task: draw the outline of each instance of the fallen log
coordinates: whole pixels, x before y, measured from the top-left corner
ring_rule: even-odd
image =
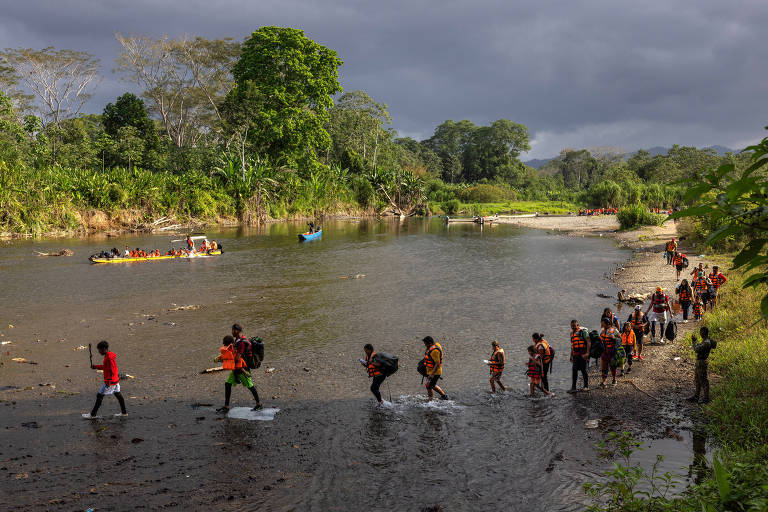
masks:
[[[45,257],[71,256],[75,253],[74,252],[68,249],[63,249],[57,252],[46,252],[34,251],[36,252],[38,256]]]
[[[219,367],[208,368],[201,371],[200,373],[203,374],[213,373],[215,372],[222,371],[224,370],[223,366],[219,366]]]

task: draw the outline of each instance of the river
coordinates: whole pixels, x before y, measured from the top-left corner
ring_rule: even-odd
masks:
[[[44,442],[24,448],[34,462],[14,462],[23,479],[9,479],[15,507],[88,505],[89,499],[120,511],[126,489],[148,508],[179,505],[245,510],[416,510],[438,503],[446,510],[581,510],[587,502],[581,486],[603,468],[592,459],[599,431],[585,431],[584,422],[591,417],[587,400],[575,400],[564,392],[570,385],[567,330],[571,318],[596,328],[603,307],[613,305],[595,294],[617,292],[604,273],[628,256],[607,238],[562,236],[509,226],[445,225],[441,220],[327,222],[321,240],[299,243],[297,237],[303,226],[284,222],[252,230],[226,230],[206,233],[223,245],[224,255],[215,258],[112,265],[90,265],[86,256],[112,246],[167,249],[169,236],[12,242],[0,248],[4,300],[0,308],[5,357],[0,382],[6,414],[2,422],[12,446],[0,449],[0,458],[13,459],[33,433]],[[212,408],[221,401],[223,374],[198,375],[209,366],[232,322],[244,324],[246,335],[259,335],[266,341],[267,359],[254,378],[266,405],[281,408],[273,423],[217,419]],[[100,377],[87,368],[88,352],[78,347],[108,339],[122,371],[136,378],[122,380],[132,417],[86,424],[77,417],[89,408]],[[524,365],[532,332],[542,332],[557,351],[551,383],[555,398],[529,401]],[[400,356],[401,368],[382,389],[392,408],[374,410],[365,373],[357,361],[365,343]],[[442,342],[445,352],[443,387],[453,400],[427,404],[414,366],[423,353],[421,338],[427,334]],[[489,396],[486,359],[494,338],[507,350],[506,395]],[[103,476],[104,465],[77,463],[92,454],[126,462],[114,476]],[[49,490],[39,495],[21,492],[36,478],[34,466],[44,468]],[[76,251],[73,257],[37,258],[32,251],[55,251],[64,246]],[[250,396],[236,388],[232,405],[250,405]],[[38,365],[7,364],[9,356],[33,359]],[[115,405],[108,396],[103,407],[111,412]],[[36,428],[18,427],[33,418]],[[41,385],[54,382],[56,393]],[[98,487],[106,477],[112,487]]]

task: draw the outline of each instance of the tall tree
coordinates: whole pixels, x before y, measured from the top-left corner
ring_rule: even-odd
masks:
[[[98,72],[100,67],[99,60],[85,52],[69,50],[55,50],[52,46],[39,50],[28,48],[6,49],[0,53],[0,64],[12,68],[24,84],[38,99],[41,104],[41,112],[44,120],[58,125],[62,119],[75,117],[81,110],[85,102],[92,96],[92,92],[101,78]]]
[[[153,122],[149,117],[143,101],[132,93],[126,93],[117,98],[115,103],[108,103],[104,109],[102,117],[105,132],[113,139],[117,137],[120,128],[127,126],[133,127],[137,129],[139,134],[146,140],[151,139],[154,135],[155,126]]]
[[[69,50],[56,50],[52,46],[38,50],[28,48],[6,49],[0,53],[0,64],[12,69],[28,89],[38,100],[41,116],[45,123],[54,125],[52,131],[52,158],[56,162],[56,147],[61,121],[77,116],[102,77],[98,74],[100,66],[99,60],[85,52]]]
[[[330,138],[325,128],[329,110],[333,105],[332,95],[342,91],[338,78],[338,68],[343,64],[336,52],[325,47],[306,37],[301,30],[279,27],[262,27],[251,35],[243,45],[240,58],[232,70],[237,85],[230,93],[235,99],[244,94],[249,86],[255,89],[252,94],[259,93],[261,105],[253,122],[258,129],[249,131],[248,138],[253,141],[258,151],[278,162],[312,164],[317,158],[315,151],[324,151],[330,143]]]
[[[441,158],[443,165],[443,178],[449,182],[454,183],[461,179],[463,170],[462,165],[465,151],[470,146],[476,127],[470,120],[463,120],[458,122],[447,120],[435,128],[433,136],[424,141],[425,145],[437,154]]]
[[[146,36],[123,36],[117,32],[116,37],[122,47],[117,63],[117,70],[123,73],[143,89],[142,96],[147,99],[151,111],[159,116],[169,138],[177,148],[194,147],[206,132],[218,131],[221,118],[218,105],[233,83],[229,71],[239,55],[240,45],[230,39],[207,40],[199,37],[192,39],[185,36],[179,39],[171,39],[166,36],[156,39]]]
[[[363,161],[367,163],[372,167],[376,167],[380,140],[387,136],[387,125],[391,124],[391,119],[385,104],[375,102],[368,94],[361,90],[356,90],[341,95],[334,106],[329,112],[328,130],[333,140],[335,159],[339,160],[346,151],[354,151],[361,155]]]

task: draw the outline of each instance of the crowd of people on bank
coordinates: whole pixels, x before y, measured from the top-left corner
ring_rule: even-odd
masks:
[[[676,338],[676,325],[673,321],[674,311],[670,299],[661,286],[657,286],[645,311],[638,304],[623,324],[610,308],[604,308],[600,320],[600,329],[591,331],[575,319],[571,321],[569,330],[571,373],[571,386],[567,393],[577,393],[578,375],[582,375],[583,385],[580,391],[589,391],[589,363],[592,358],[600,365],[600,388],[614,384],[622,377],[631,373],[634,361],[643,361],[644,338],[650,333],[650,345],[661,345]],[[232,388],[240,384],[249,390],[255,402],[254,411],[263,407],[249,370],[259,367],[264,356],[264,343],[259,337],[246,338],[241,325],[233,324],[231,335],[225,336],[215,360],[222,363],[222,369],[230,372],[225,382],[224,405],[216,411],[225,414],[229,411]],[[710,309],[716,305],[718,292],[727,279],[715,265],[707,277],[702,262],[690,273],[695,276],[692,286],[684,278],[675,291],[684,322],[688,322],[688,311],[692,303],[694,319],[699,320],[708,304]],[[533,333],[527,351],[526,374],[529,378],[529,392],[532,399],[538,389],[547,397],[553,396],[548,379],[556,351],[541,333]],[[430,336],[422,338],[424,354],[417,367],[430,400],[436,392],[441,400],[449,400],[448,394],[438,385],[443,373],[444,354],[442,346]],[[385,379],[397,371],[397,358],[389,354],[377,353],[370,343],[363,347],[365,358],[358,359],[372,381],[370,388],[379,408],[384,404],[380,389]],[[687,400],[709,402],[709,385],[707,377],[707,364],[709,353],[716,345],[706,327],[700,327],[701,342],[694,333],[691,346],[696,354],[695,384],[696,392]],[[121,415],[127,414],[120,388],[115,353],[108,351],[108,342],[102,341],[97,346],[99,353],[105,356],[103,364],[91,368],[104,370],[104,384],[97,395],[97,400],[91,412],[82,416],[95,418],[105,394],[114,394],[120,403]],[[507,391],[502,379],[507,363],[506,352],[495,339],[491,344],[491,353],[485,364],[489,367],[491,392]],[[673,239],[666,244],[666,251],[678,255],[677,240]],[[668,263],[678,265],[674,255]],[[660,328],[657,342],[657,323]]]
[[[578,214],[580,216],[587,216],[608,215],[614,215],[618,213],[618,208],[597,208],[595,209],[579,209]]]

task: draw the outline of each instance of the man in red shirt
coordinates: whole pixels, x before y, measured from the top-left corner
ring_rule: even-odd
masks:
[[[102,340],[98,343],[97,348],[98,352],[104,356],[103,364],[99,365],[91,365],[91,369],[103,370],[104,383],[101,387],[97,395],[96,401],[91,412],[82,414],[84,418],[91,419],[95,418],[105,395],[112,394],[115,396],[119,403],[122,412],[116,416],[127,416],[126,408],[124,399],[120,391],[118,368],[116,362],[116,354],[108,350],[109,346],[107,341]]]

